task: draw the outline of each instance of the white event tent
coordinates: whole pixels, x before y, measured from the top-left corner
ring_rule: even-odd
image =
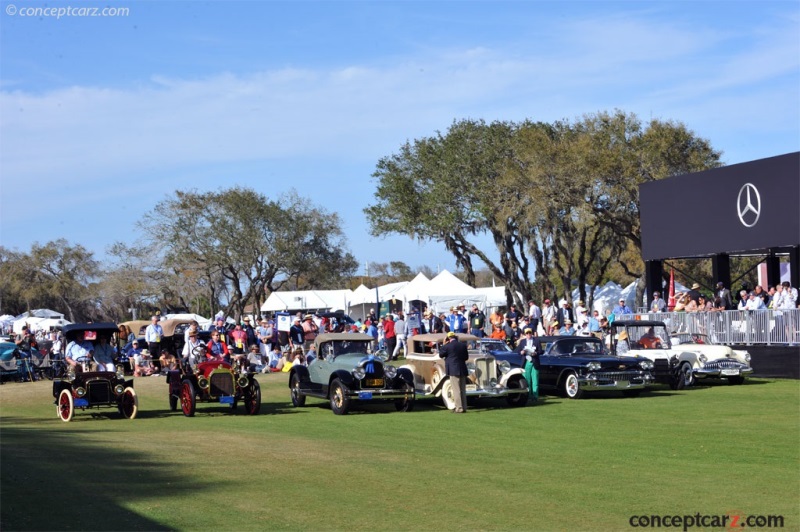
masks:
[[[353,294],[352,290],[346,289],[344,290],[317,290],[272,292],[261,308],[261,312],[274,312],[319,311],[327,311],[346,310]]]

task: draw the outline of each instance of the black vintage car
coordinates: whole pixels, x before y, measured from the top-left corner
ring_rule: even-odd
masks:
[[[53,380],[53,391],[58,417],[65,422],[71,421],[76,410],[99,407],[116,407],[124,418],[131,419],[136,417],[138,410],[138,399],[133,387],[133,379],[126,380],[120,367],[115,371],[106,371],[96,365],[90,357],[77,360],[79,367],[69,366],[66,378],[57,378]],[[99,344],[101,338],[108,339],[110,346],[119,350],[120,345],[114,345],[118,325],[114,323],[67,324],[63,329],[68,352],[72,341],[81,344],[88,350]]]
[[[205,346],[199,346],[192,355],[181,360],[180,369],[168,371],[167,382],[169,386],[169,403],[171,411],[176,411],[179,403],[184,415],[188,417],[194,416],[197,402],[213,402],[229,405],[231,412],[235,411],[239,402],[243,402],[245,414],[252,415],[259,414],[261,403],[261,392],[260,385],[253,372],[248,371],[246,364],[230,363],[218,358],[205,358]]]
[[[391,365],[384,363],[384,358],[371,353],[369,348],[373,338],[367,334],[330,333],[318,335],[315,340],[317,358],[307,366],[293,365],[290,371],[289,384],[292,402],[295,407],[305,406],[306,396],[328,399],[334,414],[342,415],[348,412],[353,401],[393,400],[398,411],[410,411],[413,407],[415,396],[413,374],[407,369],[398,369]]]
[[[544,352],[540,357],[539,380],[539,390],[559,393],[566,398],[579,399],[585,392],[619,390],[626,396],[638,396],[653,380],[651,372],[653,364],[650,360],[638,358],[613,356],[606,350],[602,341],[594,337],[559,336],[539,338]]]

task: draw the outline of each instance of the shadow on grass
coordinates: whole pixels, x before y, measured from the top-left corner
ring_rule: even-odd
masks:
[[[156,467],[147,452],[130,452],[84,439],[98,434],[74,430],[32,429],[12,425],[26,425],[28,420],[20,418],[4,418],[0,442],[0,466],[2,470],[0,481],[0,530],[171,530],[160,523],[125,507],[125,503],[139,499],[164,497],[165,501],[185,492],[194,493],[203,488],[168,470]],[[92,417],[80,416],[73,422],[92,421]]]
[[[469,408],[476,412],[523,408],[540,408],[557,404],[552,402],[547,402],[545,398],[540,397],[538,402],[529,401],[524,407],[513,407],[508,405],[504,398],[470,398],[468,402]],[[365,414],[374,415],[387,414],[404,415],[397,411],[393,401],[387,400],[385,401],[353,402],[347,415],[360,415]],[[324,400],[316,398],[308,398],[305,407],[295,407],[290,403],[279,403],[271,405],[274,414],[308,413],[323,410],[331,411],[329,403]],[[443,406],[441,398],[426,397],[424,398],[416,398],[412,412],[450,412]]]

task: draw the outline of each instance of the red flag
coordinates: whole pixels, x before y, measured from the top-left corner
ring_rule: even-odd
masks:
[[[669,288],[668,309],[671,313],[676,305],[675,297],[674,274],[674,269],[671,268],[669,284]]]

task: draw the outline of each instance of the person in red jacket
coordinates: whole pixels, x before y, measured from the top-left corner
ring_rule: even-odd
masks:
[[[393,360],[392,355],[394,352],[397,342],[394,319],[392,315],[388,314],[385,318],[383,323],[385,343],[386,343],[386,350],[389,355],[388,361]]]

